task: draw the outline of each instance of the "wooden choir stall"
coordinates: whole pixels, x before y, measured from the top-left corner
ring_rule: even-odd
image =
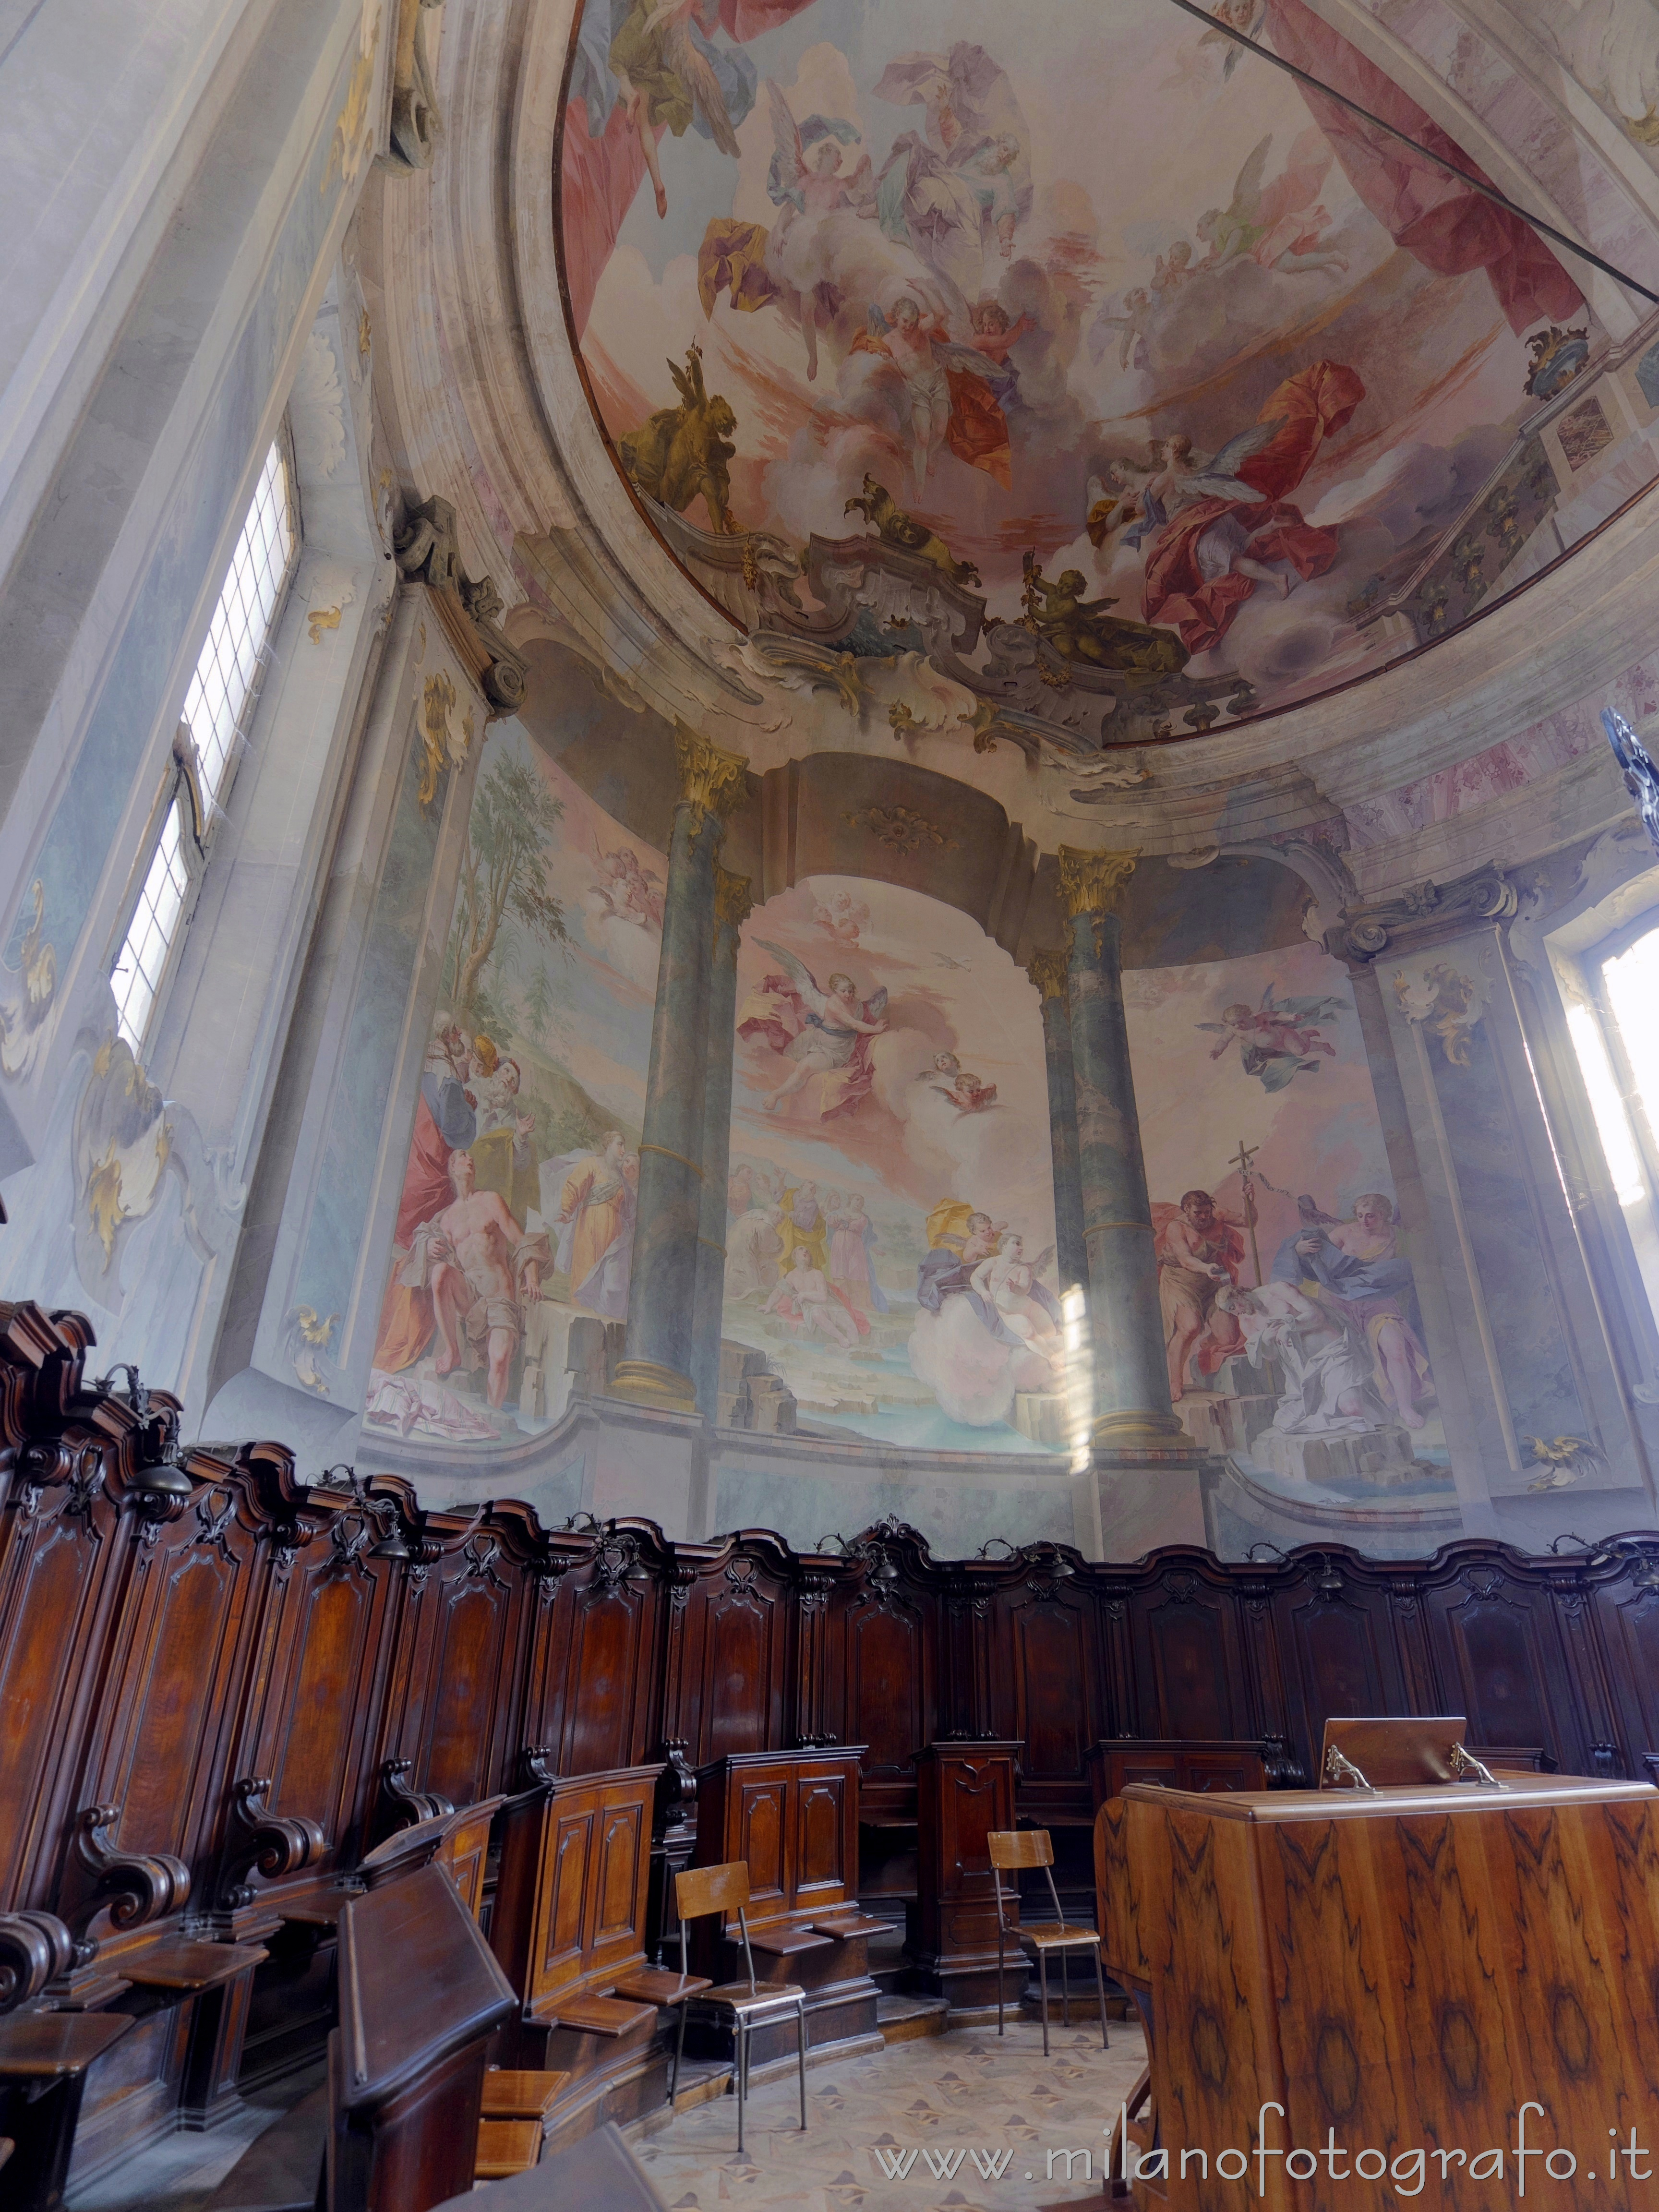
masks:
[[[904,1916],[911,1950],[879,1965],[971,2006],[984,1954],[976,1837],[995,1821],[1052,1832],[1065,1917],[1087,1917],[1090,1822],[1162,1805],[1240,1849],[1295,1855],[1310,1822],[1364,1827],[1365,1806],[1297,1815],[1333,1714],[1465,1712],[1469,1738],[1530,1769],[1562,1836],[1600,1807],[1598,1898],[1629,1895],[1659,1735],[1659,1535],[1638,1534],[1535,1559],[1473,1539],[1404,1562],[1313,1547],[1265,1565],[1178,1547],[1133,1563],[1093,1562],[1048,1541],[946,1561],[892,1520],[808,1554],[762,1528],[677,1541],[643,1519],[544,1525],[520,1503],[437,1510],[401,1480],[346,1469],[308,1485],[280,1444],[181,1448],[179,1406],[128,1370],[99,1379],[86,1322],[22,1304],[0,1310],[0,2137],[13,2144],[0,2191],[27,2212],[91,2185],[177,2127],[206,2131],[322,2059],[368,1954],[347,1967],[352,1913],[434,1865],[484,1936],[510,1995],[490,2052],[480,2114],[532,2158],[660,2099],[672,2029],[673,1871],[741,1857],[750,1872],[757,1966],[807,1989],[814,2051],[874,2042],[878,1992],[872,1947]],[[1458,1787],[1454,1823],[1504,1826],[1485,1796]],[[707,1976],[731,1978],[729,1938],[708,1923]],[[396,1985],[424,2002],[429,1968],[410,1955]],[[1576,1799],[1557,1771],[1612,1788]],[[1595,2039],[1605,2014],[1577,1997]]]
[[[1653,2003],[1659,1980],[1659,1791],[1650,1784],[1486,1769],[1463,1779],[1463,1759],[1407,1759],[1381,1784],[1340,1751],[1321,1790],[1206,1794],[1134,1782],[1097,1815],[1096,1859],[1106,1966],[1130,1992],[1146,2030],[1150,2062],[1114,2142],[1110,2190],[1145,2206],[1234,2206],[1248,2175],[1249,2198],[1286,2209],[1323,2203],[1513,2202],[1522,2174],[1554,2201],[1622,2207],[1648,2201],[1620,2148],[1649,2128],[1659,2075]],[[1354,1743],[1375,1748],[1416,1723],[1367,1722]]]

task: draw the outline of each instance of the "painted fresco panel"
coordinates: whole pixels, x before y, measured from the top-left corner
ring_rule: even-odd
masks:
[[[1152,1208],[1172,1401],[1194,1438],[1230,1456],[1260,1504],[1285,1502],[1299,1515],[1339,1526],[1344,1516],[1447,1507],[1454,1494],[1433,1375],[1366,1056],[1346,969],[1316,945],[1308,943],[1224,962],[1133,971],[1124,979],[1129,1038]]]
[[[397,1219],[364,1413],[365,1435],[485,1453],[547,1429],[563,1410],[574,1328],[620,1325],[626,1315],[641,1121],[662,920],[663,861],[627,835],[514,722],[493,726],[485,741]]]
[[[914,1450],[1046,1452],[1064,1448],[1064,1365],[1056,1297],[1052,1170],[1038,996],[1024,974],[968,917],[905,889],[826,875],[774,896],[746,924],[739,961],[724,1324],[729,1419],[762,1428],[778,1399],[767,1371],[787,1386],[797,1431],[860,1437]]]

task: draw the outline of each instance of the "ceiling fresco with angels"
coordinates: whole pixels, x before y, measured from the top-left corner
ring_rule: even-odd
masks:
[[[1298,0],[1220,0],[1210,27],[1164,0],[1115,0],[1108,11],[1008,0],[587,0],[571,45],[556,200],[566,314],[610,446],[665,542],[699,581],[732,578],[726,597],[773,666],[917,654],[969,688],[1032,748],[1050,736],[1068,750],[1174,734],[1315,696],[1450,631],[1583,536],[1652,477],[1659,354],[1609,349],[1566,252],[1448,171],[1475,167],[1419,106]],[[1408,146],[1228,38],[1230,24],[1418,143]]]

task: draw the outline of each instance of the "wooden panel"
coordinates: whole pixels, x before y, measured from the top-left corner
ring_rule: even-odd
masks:
[[[1242,1672],[1233,1636],[1231,1607],[1203,1590],[1194,1574],[1176,1571],[1165,1578],[1158,1602],[1138,1607],[1137,1641],[1147,1655],[1145,1676],[1152,1687],[1154,1708],[1137,1731],[1162,1737],[1194,1736],[1207,1739],[1237,1739],[1249,1733],[1249,1717],[1238,1694]]]
[[[792,1903],[798,1909],[837,1901],[850,1884],[856,1887],[856,1869],[847,1863],[848,1790],[847,1775],[841,1773],[803,1774],[798,1787],[796,1869]]]
[[[915,1608],[870,1601],[858,1604],[848,1620],[846,1631],[849,1656],[847,1731],[853,1739],[867,1744],[866,1772],[872,1779],[910,1774],[914,1752],[925,1739],[927,1686],[921,1617]]]
[[[788,1779],[739,1776],[736,1784],[738,1807],[732,1857],[744,1859],[750,1869],[751,1917],[758,1920],[791,1906],[790,1880],[792,1791]]]
[[[1468,1575],[1456,1602],[1442,1601],[1436,1609],[1437,1637],[1448,1651],[1447,1680],[1456,1687],[1453,1710],[1466,1714],[1474,1740],[1492,1743],[1541,1744],[1559,1758],[1562,1736],[1560,1698],[1548,1693],[1552,1678],[1565,1689],[1565,1673],[1553,1622],[1545,1632],[1537,1615],[1541,1609],[1534,1593],[1522,1589],[1518,1604],[1509,1594],[1500,1571],[1487,1568]],[[1554,1650],[1547,1651],[1542,1639],[1546,1632]]]

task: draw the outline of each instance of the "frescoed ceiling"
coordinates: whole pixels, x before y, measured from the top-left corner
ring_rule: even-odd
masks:
[[[923,664],[967,696],[961,721],[1064,753],[1189,734],[1330,691],[1448,635],[1586,538],[1659,471],[1646,428],[1659,411],[1659,351],[1645,323],[1610,334],[1589,305],[1586,265],[1475,187],[1486,173],[1410,96],[1298,0],[1223,0],[1209,26],[1165,0],[1114,0],[1109,10],[1006,0],[586,0],[568,52],[553,204],[563,301],[543,303],[544,344],[574,343],[589,398],[616,461],[662,542],[747,633],[747,665],[808,683]],[[1363,118],[1227,38],[1229,25],[1365,112]],[[898,738],[913,710],[896,691],[888,715]]]

